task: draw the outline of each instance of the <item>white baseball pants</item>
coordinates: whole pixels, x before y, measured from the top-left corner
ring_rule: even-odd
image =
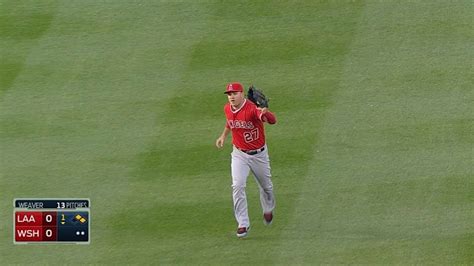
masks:
[[[231,166],[232,182],[233,196],[234,214],[238,223],[238,227],[249,227],[250,223],[248,213],[248,208],[245,188],[250,169],[251,170],[259,187],[260,195],[260,202],[264,213],[273,211],[275,204],[275,200],[273,190],[273,186],[271,178],[271,172],[270,163],[267,146],[265,146],[265,150],[255,155],[249,155],[241,151],[234,147],[231,156]]]

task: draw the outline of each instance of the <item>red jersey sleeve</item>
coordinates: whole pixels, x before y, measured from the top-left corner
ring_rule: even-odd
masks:
[[[262,119],[267,119],[266,120],[269,124],[274,124],[276,123],[276,119],[275,115],[271,112],[266,112],[266,113],[262,115]],[[263,121],[265,120],[263,120],[261,120]]]
[[[270,124],[275,124],[276,122],[276,118],[274,114],[273,113],[268,111],[264,114],[262,114],[257,108],[258,114],[258,116],[260,120],[264,122],[268,122]]]

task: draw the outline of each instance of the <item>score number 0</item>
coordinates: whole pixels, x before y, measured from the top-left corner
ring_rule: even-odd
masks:
[[[49,214],[45,216],[45,218],[46,222],[50,223],[50,221],[51,223],[53,218],[52,215]],[[52,231],[51,229],[47,229],[45,232],[46,237],[52,237]]]

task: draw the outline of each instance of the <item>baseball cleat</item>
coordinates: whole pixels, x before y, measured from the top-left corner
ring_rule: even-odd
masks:
[[[237,237],[242,238],[246,237],[250,228],[251,227],[239,227],[237,231]]]
[[[264,219],[264,223],[265,225],[269,225],[272,224],[273,217],[273,213],[271,212],[267,213],[264,213],[263,217]]]

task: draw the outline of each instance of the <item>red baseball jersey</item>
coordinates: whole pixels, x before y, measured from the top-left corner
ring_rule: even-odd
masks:
[[[245,99],[243,104],[238,110],[233,110],[229,102],[224,106],[224,110],[227,120],[226,127],[232,130],[232,143],[238,148],[245,150],[255,150],[265,146],[265,135],[261,112],[254,103]],[[275,120],[274,115],[268,112],[266,115],[274,124]]]

